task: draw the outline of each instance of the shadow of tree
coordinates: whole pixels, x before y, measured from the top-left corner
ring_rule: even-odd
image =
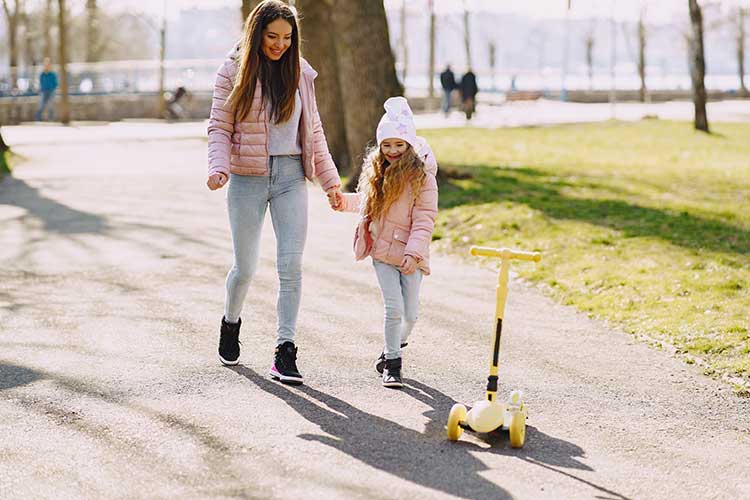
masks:
[[[13,178],[6,181],[0,189],[0,205],[7,205],[20,207],[27,211],[27,217],[32,217],[41,221],[45,231],[67,234],[94,233],[104,233],[111,229],[104,217],[75,209],[42,195],[37,188],[31,186],[21,179]]]
[[[419,485],[467,499],[508,499],[513,498],[506,490],[482,477],[479,473],[488,469],[484,464],[462,447],[452,447],[443,440],[426,439],[426,435],[358,409],[346,402],[307,386],[292,389],[263,377],[247,367],[241,365],[230,368],[247,379],[264,391],[281,399],[307,420],[319,426],[322,432],[331,435],[301,434],[300,438],[325,444],[370,466]],[[321,403],[323,407],[309,401],[303,394]]]
[[[506,201],[525,205],[541,212],[552,219],[580,221],[620,231],[626,237],[655,237],[689,249],[703,249],[744,254],[750,253],[750,231],[718,220],[699,216],[684,210],[660,209],[642,206],[618,199],[591,199],[566,196],[562,190],[573,185],[550,172],[532,168],[507,168],[480,165],[448,167],[464,174],[471,173],[471,180],[442,177],[440,204],[442,208]],[[612,191],[609,186],[595,185],[596,189]],[[615,188],[613,194],[619,194]]]
[[[11,364],[0,361],[0,391],[10,389],[28,384],[40,379],[43,378],[41,374],[33,370],[13,364]]]

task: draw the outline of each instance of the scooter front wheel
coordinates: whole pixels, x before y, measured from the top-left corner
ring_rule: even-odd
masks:
[[[448,441],[457,441],[463,433],[464,429],[459,424],[465,421],[467,413],[467,408],[462,404],[458,403],[453,405],[450,411],[446,428]]]
[[[525,441],[526,417],[523,412],[518,411],[511,414],[511,419],[509,427],[509,431],[510,443],[512,448],[522,448]]]

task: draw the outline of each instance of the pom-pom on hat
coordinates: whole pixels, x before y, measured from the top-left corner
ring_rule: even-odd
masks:
[[[405,141],[415,148],[417,144],[416,128],[414,123],[413,114],[405,97],[392,97],[385,100],[384,107],[386,112],[381,119],[378,125],[376,135],[378,146],[386,139],[397,138]]]

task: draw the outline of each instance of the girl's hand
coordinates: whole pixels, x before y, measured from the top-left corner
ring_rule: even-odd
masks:
[[[343,208],[343,195],[340,189],[341,188],[337,186],[332,188],[327,191],[327,196],[329,204],[332,209],[336,211],[341,211]]]
[[[416,271],[417,267],[417,262],[415,258],[409,255],[406,255],[403,260],[400,266],[400,272],[403,274],[408,275],[412,274]]]
[[[224,186],[228,180],[226,175],[222,173],[217,173],[210,176],[207,181],[207,185],[210,190],[215,190],[220,188]]]

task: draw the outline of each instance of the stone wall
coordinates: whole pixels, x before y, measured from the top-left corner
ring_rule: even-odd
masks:
[[[78,95],[70,96],[71,119],[75,121],[115,121],[131,118],[161,118],[159,111],[159,105],[156,94],[121,94],[119,95]],[[33,121],[39,104],[39,97],[35,96],[28,97],[0,98],[0,124],[7,125]],[[211,103],[211,94],[191,94],[190,98],[180,101],[186,114],[185,118],[194,119],[204,119],[208,117]],[[59,94],[55,100],[55,116],[59,120]]]

